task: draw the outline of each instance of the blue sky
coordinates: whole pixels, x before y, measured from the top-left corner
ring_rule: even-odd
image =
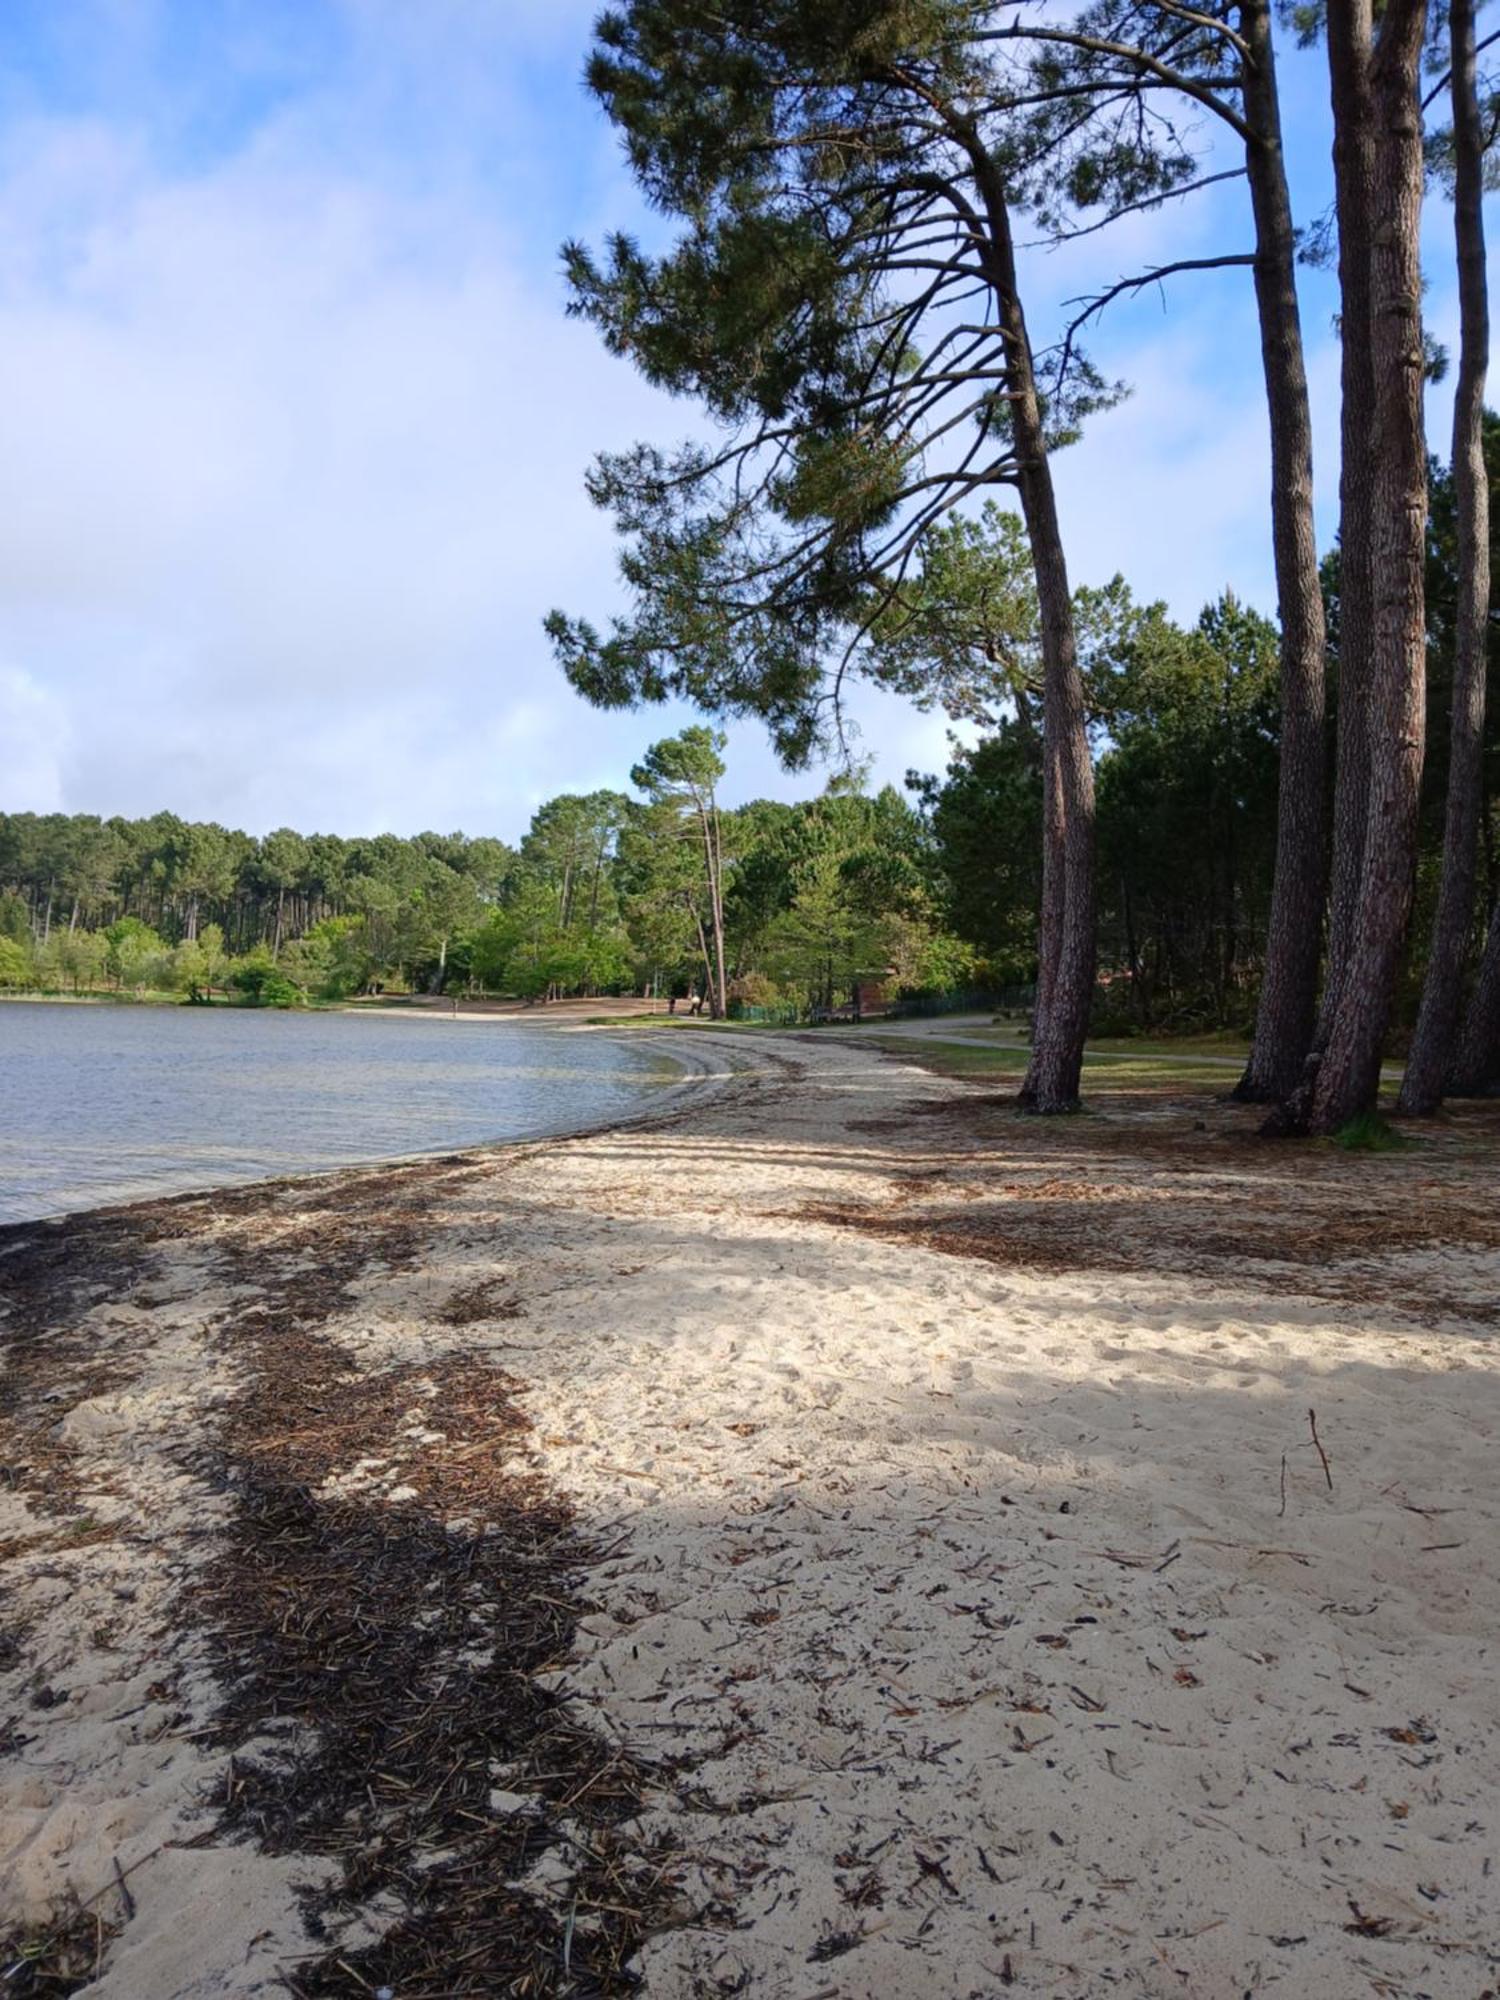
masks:
[[[0,30],[0,808],[141,813],[164,807],[261,831],[282,823],[351,833],[436,827],[518,836],[537,802],[561,790],[623,784],[644,745],[686,719],[679,709],[601,716],[574,697],[552,664],[539,621],[553,604],[601,618],[616,601],[610,525],[587,506],[581,476],[596,449],[680,434],[691,413],[649,391],[562,312],[559,242],[641,223],[640,206],[607,128],[579,85],[594,0],[3,0]],[[1183,279],[1114,312],[1092,344],[1097,359],[1135,392],[1058,463],[1060,503],[1075,579],[1101,583],[1117,570],[1186,619],[1223,586],[1272,609],[1259,363],[1248,273]],[[1067,299],[1153,261],[1246,246],[1241,190],[1231,186],[1186,212],[1165,212],[1026,264],[1033,334],[1042,337]],[[1316,56],[1287,55],[1282,86],[1299,219],[1327,203],[1326,88]],[[1308,273],[1304,291],[1325,541],[1336,513],[1337,366],[1331,281]],[[853,704],[878,780],[943,762],[944,724],[867,690]],[[730,731],[731,797],[805,794],[819,777],[780,773],[754,724]],[[1439,339],[1455,337],[1447,210],[1433,204],[1428,318]],[[1429,410],[1433,443],[1446,455],[1447,400],[1439,389]]]

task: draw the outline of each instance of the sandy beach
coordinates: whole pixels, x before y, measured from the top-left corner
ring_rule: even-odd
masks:
[[[703,1035],[730,1075],[652,1120],[577,1138],[159,1203],[0,1232],[3,1377],[0,1908],[11,1990],[150,2000],[209,1995],[626,1993],[806,2000],[1132,1995],[1478,2000],[1500,1987],[1500,1491],[1498,1113],[1460,1110],[1387,1156],[1258,1142],[1254,1114],[1167,1087],[1105,1097],[1082,1119],[1022,1121],[997,1094],[844,1040]]]

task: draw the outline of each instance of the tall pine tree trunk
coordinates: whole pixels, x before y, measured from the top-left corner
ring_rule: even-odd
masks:
[[[1076,1109],[1094,986],[1096,946],[1094,896],[1094,782],[1082,677],[1078,666],[1071,596],[1055,500],[1044,420],[1017,279],[1009,210],[1000,173],[980,148],[974,160],[989,232],[985,261],[1007,350],[1010,413],[1018,486],[1037,590],[1043,663],[1043,882],[1038,987],[1031,1057],[1019,1097],[1023,1108],[1049,1114]]]
[[[1426,458],[1423,416],[1424,362],[1421,311],[1420,224],[1425,172],[1419,83],[1426,0],[1387,0],[1368,65],[1373,126],[1371,179],[1370,344],[1375,400],[1370,552],[1374,589],[1374,628],[1367,710],[1369,803],[1353,939],[1312,1095],[1311,1129],[1327,1133],[1374,1105],[1378,1092],[1381,1055],[1411,904],[1424,743]],[[1359,337],[1359,328],[1344,326],[1344,341]]]
[[[1460,354],[1454,405],[1452,462],[1457,519],[1458,589],[1455,666],[1450,727],[1451,742],[1441,884],[1419,1017],[1398,1106],[1410,1114],[1431,1113],[1441,1101],[1457,1035],[1464,968],[1473,913],[1482,782],[1490,580],[1488,475],[1483,451],[1484,403],[1489,341],[1485,232],[1483,218],[1484,140],[1477,88],[1473,0],[1451,0],[1449,14],[1455,181],[1455,228],[1460,310]]]
[[[1285,169],[1269,0],[1249,0],[1239,8],[1240,32],[1249,49],[1243,66],[1245,119],[1253,131],[1245,151],[1256,233],[1254,275],[1270,430],[1272,535],[1281,628],[1281,738],[1276,863],[1264,974],[1250,1059],[1234,1095],[1249,1101],[1273,1101],[1290,1091],[1301,1073],[1314,1031],[1325,875],[1324,822],[1325,629],[1313,507],[1312,429],[1295,274],[1296,241]]]
[[[708,993],[712,1018],[721,1019],[727,1015],[727,982],[725,969],[721,843],[718,838],[718,809],[711,799],[707,805],[700,797],[697,804],[704,854],[705,874],[714,944],[713,961],[709,961],[705,944],[705,961],[708,973]]]
[[[722,829],[717,803],[711,806],[713,837],[713,882],[712,887],[715,934],[715,960],[718,986],[716,1013],[717,1018],[726,1018],[728,1005],[725,948],[722,842]]]
[[[1320,1049],[1327,1045],[1349,960],[1359,899],[1369,801],[1367,727],[1368,684],[1373,646],[1373,575],[1371,565],[1371,450],[1376,415],[1370,320],[1371,194],[1373,175],[1374,112],[1370,100],[1369,56],[1372,37],[1371,0],[1349,0],[1328,10],[1327,32],[1334,128],[1333,161],[1339,247],[1338,270],[1341,310],[1341,396],[1337,742],[1326,978],[1315,1040]]]
[[[698,935],[700,951],[704,967],[704,992],[709,999],[711,1009],[715,989],[713,963],[710,955],[706,932],[700,912],[693,905],[693,913]]]

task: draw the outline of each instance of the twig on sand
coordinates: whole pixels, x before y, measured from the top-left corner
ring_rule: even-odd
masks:
[[[1318,1434],[1315,1411],[1309,1407],[1308,1415],[1313,1443],[1318,1452],[1323,1468],[1329,1492],[1333,1491],[1333,1481],[1328,1457]]]
[[[128,1887],[117,1855],[112,1858],[114,1878],[119,1891],[122,1907],[127,1920],[133,1919],[136,1913],[134,1899]]]

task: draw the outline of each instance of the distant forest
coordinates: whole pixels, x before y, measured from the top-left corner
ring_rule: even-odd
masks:
[[[719,806],[722,739],[700,727],[652,747],[632,777],[640,797],[609,791],[563,795],[541,806],[519,846],[459,834],[351,839],[279,829],[261,838],[163,813],[141,821],[77,815],[0,815],[0,985],[14,990],[234,997],[253,1004],[293,1005],[378,992],[471,992],[537,999],[641,990],[697,996],[714,1015],[756,1005],[793,1013],[837,1006],[858,978],[913,990],[948,987],[980,976],[980,956],[947,927],[932,837],[922,814],[891,788],[869,797],[848,781],[798,805],[758,802],[730,811]]]
[[[562,795],[539,808],[520,844],[454,833],[348,838],[278,829],[261,838],[164,813],[143,820],[0,813],[0,987],[11,991],[146,994],[294,1005],[380,992],[485,993],[533,999],[646,990],[700,996],[705,1011],[793,1018],[846,1006],[855,990],[913,997],[1022,990],[1034,980],[1041,877],[1042,760],[1034,599],[1016,589],[1018,524],[993,509],[941,532],[948,668],[940,699],[975,725],[973,743],[954,745],[946,771],[868,795],[855,774],[800,802],[720,806],[723,738],[701,726],[652,746],[631,775],[633,791]],[[1185,628],[1117,582],[1075,596],[1097,766],[1100,948],[1094,1026],[1115,1032],[1250,1028],[1259,986],[1274,870],[1279,747],[1278,634],[1272,622],[1226,595]],[[1429,701],[1436,721],[1451,699],[1454,591],[1451,485],[1434,466],[1428,585]],[[1424,796],[1414,939],[1438,892],[1445,782],[1442,730],[1434,725]],[[1480,872],[1488,898],[1500,890],[1494,803],[1500,759],[1493,702],[1485,759]],[[1330,761],[1336,716],[1339,583],[1336,553],[1323,566],[1330,641]],[[1397,1002],[1397,1039],[1414,1017],[1423,965],[1414,953]]]

